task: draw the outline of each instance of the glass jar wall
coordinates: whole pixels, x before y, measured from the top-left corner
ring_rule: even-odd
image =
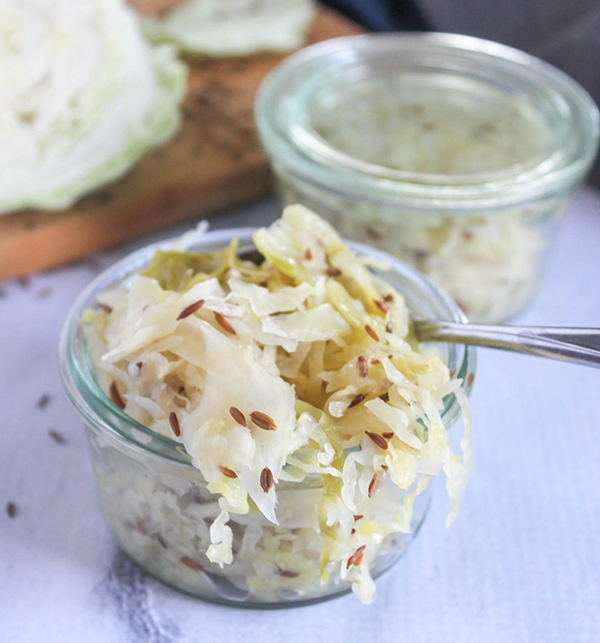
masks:
[[[136,252],[98,277],[77,299],[64,326],[59,349],[61,376],[70,399],[85,422],[96,478],[98,496],[105,518],[120,546],[132,559],[157,578],[178,589],[210,601],[240,606],[271,607],[291,606],[325,599],[349,591],[350,587],[339,565],[332,565],[324,576],[320,564],[323,546],[322,531],[317,519],[317,506],[324,493],[320,477],[309,474],[303,481],[278,483],[277,525],[270,522],[255,508],[245,515],[231,514],[229,524],[233,533],[233,563],[222,567],[209,561],[206,554],[211,541],[209,532],[220,512],[219,496],[209,492],[199,470],[194,467],[180,444],[136,422],[111,402],[96,381],[80,321],[82,312],[93,304],[99,294],[116,285],[127,284],[131,277],[146,266],[157,248],[169,246],[168,242]],[[391,269],[380,274],[403,293],[411,310],[418,315],[465,321],[461,311],[444,293],[413,269],[386,254],[355,243],[352,247],[360,254],[388,264]],[[374,577],[386,570],[402,555],[426,516],[428,491],[415,495],[414,509],[408,530],[393,529],[367,552],[369,570]],[[467,346],[439,344],[435,350],[444,359],[466,393],[470,393],[475,369],[475,351]],[[381,485],[373,502],[374,515],[381,524],[392,524],[391,516],[408,496],[424,488],[422,476],[409,491],[400,491],[390,480]],[[212,232],[199,237],[185,236],[186,250],[209,251],[226,246],[234,237],[239,239],[242,252],[251,248],[252,230],[244,229]],[[444,398],[443,423],[448,430],[460,417],[461,406],[453,393]],[[356,529],[361,529],[361,517],[356,517]]]
[[[528,304],[542,281],[546,259],[572,191],[583,181],[595,156],[598,143],[598,109],[584,90],[573,80],[553,67],[517,50],[474,38],[444,34],[386,34],[342,38],[310,47],[288,58],[266,79],[257,98],[256,113],[262,143],[271,160],[283,204],[304,203],[330,220],[343,235],[380,247],[419,268],[449,292],[473,321],[498,322],[514,316]]]

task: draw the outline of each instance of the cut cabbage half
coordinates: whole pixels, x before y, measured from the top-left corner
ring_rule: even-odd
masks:
[[[152,47],[144,38],[134,12],[121,0],[56,0],[49,4],[46,0],[0,0],[0,214],[31,207],[56,209],[70,206],[81,196],[123,175],[149,148],[163,144],[175,133],[181,121],[179,105],[185,92],[186,70],[170,46]]]
[[[313,0],[188,0],[160,17],[148,17],[144,19],[145,32],[152,40],[172,42],[184,51],[215,56],[235,56],[246,55],[261,51],[284,51],[296,49],[303,44],[306,32],[314,16],[315,8]]]

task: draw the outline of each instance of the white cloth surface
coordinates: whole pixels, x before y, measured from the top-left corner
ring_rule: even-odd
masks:
[[[63,392],[57,375],[56,346],[61,324],[73,299],[97,271],[147,240],[54,271],[32,276],[28,283],[13,282],[0,285],[0,438],[0,642],[5,643],[219,643],[230,642],[429,643],[583,643],[600,641],[600,370],[482,349],[472,399],[476,469],[466,493],[461,515],[448,531],[443,524],[448,505],[440,484],[426,523],[404,558],[378,582],[376,603],[363,607],[353,595],[309,607],[264,612],[219,607],[181,595],[143,574],[119,552],[99,512],[83,427]],[[600,193],[584,188],[574,196],[549,263],[547,281],[531,307],[516,322],[525,324],[600,326]],[[277,216],[276,205],[271,200],[235,210],[213,220],[213,227],[265,224]],[[10,519],[5,510],[8,502],[16,503],[17,515]],[[49,436],[52,428],[66,438],[62,445]],[[37,405],[45,394],[50,399],[42,409]],[[181,232],[182,227],[159,235],[164,237]]]

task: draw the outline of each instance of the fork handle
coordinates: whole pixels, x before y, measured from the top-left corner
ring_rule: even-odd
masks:
[[[600,368],[600,329],[592,328],[529,327],[525,326],[464,324],[440,321],[415,320],[414,328],[419,341],[441,341],[466,344],[505,350],[577,363],[583,365]]]

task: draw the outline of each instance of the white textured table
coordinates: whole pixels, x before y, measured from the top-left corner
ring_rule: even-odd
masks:
[[[268,612],[229,609],[196,601],[170,590],[144,575],[118,551],[99,513],[82,425],[62,392],[57,373],[55,353],[59,328],[71,302],[96,271],[130,250],[130,246],[57,271],[0,286],[0,408],[2,417],[0,452],[0,642],[4,643],[122,643],[148,643],[310,641],[343,642],[572,643],[600,641],[600,371],[538,359],[481,350],[473,400],[475,469],[460,516],[450,531],[443,526],[447,505],[443,493],[438,493],[425,526],[405,558],[379,582],[376,603],[365,608],[352,596],[310,607]],[[543,291],[519,323],[600,326],[600,194],[585,189],[575,196],[560,234]],[[270,202],[241,209],[214,220],[214,227],[264,224],[277,216],[275,206]],[[17,513],[9,518],[5,507],[13,502]],[[58,431],[64,443],[49,434]]]

